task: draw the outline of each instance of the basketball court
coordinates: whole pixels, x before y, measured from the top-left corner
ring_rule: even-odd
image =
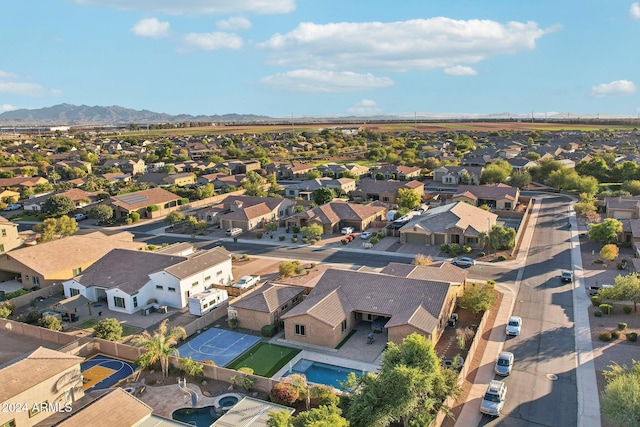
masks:
[[[260,337],[240,333],[216,328],[209,328],[178,348],[180,357],[189,357],[197,361],[210,360],[214,361],[217,366],[225,366],[240,355],[260,341]]]
[[[123,379],[134,373],[138,369],[129,362],[104,355],[97,355],[81,363],[81,370],[83,377],[83,390],[93,390],[106,389],[113,386]]]

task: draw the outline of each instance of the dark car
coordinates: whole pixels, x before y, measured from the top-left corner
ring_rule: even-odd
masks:
[[[564,282],[571,282],[573,277],[572,272],[567,270],[561,272],[561,280]]]

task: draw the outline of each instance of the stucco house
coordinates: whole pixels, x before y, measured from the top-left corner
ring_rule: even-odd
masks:
[[[433,172],[434,182],[445,184],[467,184],[478,185],[480,182],[480,176],[484,167],[476,166],[453,166],[447,165],[434,170]]]
[[[19,247],[23,244],[23,240],[20,238],[18,230],[18,224],[8,220],[5,218],[0,216],[0,253],[7,252]]]
[[[229,317],[238,319],[238,327],[259,331],[266,325],[274,325],[281,326],[281,316],[286,313],[302,301],[305,288],[303,287],[279,284],[269,282],[258,288],[232,301],[228,309],[229,313]]]
[[[606,218],[625,219],[640,219],[640,196],[632,196],[624,197],[618,196],[620,197],[605,197],[604,202],[606,209]]]
[[[78,276],[63,283],[65,296],[69,297],[80,294],[92,302],[102,301],[107,303],[110,310],[131,314],[144,309],[151,303],[181,309],[187,306],[189,296],[199,293],[216,285],[227,285],[233,282],[231,254],[222,247],[217,247],[206,251],[198,252],[185,256],[181,256],[143,251],[112,250]]]
[[[478,206],[488,205],[492,210],[514,210],[518,204],[520,194],[520,190],[516,187],[512,187],[508,185],[500,183],[501,184],[483,185],[460,185],[456,193],[452,198],[452,202],[462,201]]]
[[[380,326],[382,333],[388,334],[387,340],[399,344],[407,335],[416,332],[432,340],[436,344],[455,307],[456,299],[456,291],[448,282],[415,279],[368,272],[328,269],[305,299],[282,316],[286,340],[325,347],[334,348],[355,328]]]
[[[241,228],[244,232],[262,227],[266,224],[282,219],[292,214],[295,202],[291,200],[280,198],[245,196],[240,195],[238,196],[228,196],[222,202],[206,208],[198,210],[196,213],[197,218],[213,225],[219,224],[222,229],[234,228]]]
[[[409,181],[379,180],[372,178],[362,178],[356,189],[349,194],[352,199],[356,201],[380,201],[385,203],[394,204],[396,200],[399,189],[408,189],[413,191],[422,198],[424,194],[424,183],[415,180]]]
[[[480,245],[479,236],[481,232],[488,233],[496,223],[498,216],[495,214],[476,207],[464,202],[455,202],[430,209],[424,214],[415,217],[400,229],[400,242],[405,243],[429,246],[454,243],[476,247]]]
[[[128,159],[111,159],[106,161],[100,168],[104,170],[112,168],[118,169],[122,172],[132,175],[137,175],[142,174],[146,172],[146,165],[144,160],[140,159],[136,160]]]
[[[178,209],[181,197],[175,194],[161,188],[151,188],[153,189],[144,190],[111,197],[108,202],[114,210],[114,218],[117,219],[129,216],[133,212],[139,213],[141,218],[145,218],[162,216]]]
[[[458,296],[463,296],[468,274],[467,270],[456,266],[448,262],[440,261],[427,265],[421,266],[410,264],[398,263],[394,262],[390,263],[379,272],[385,274],[413,279],[440,281],[448,282],[455,290]]]
[[[335,201],[322,205],[301,213],[296,214],[286,219],[286,227],[297,227],[301,228],[313,224],[318,224],[322,226],[323,230],[323,234],[330,234],[339,233],[342,227],[352,227],[357,231],[365,230],[374,222],[383,220],[388,209],[388,205],[378,202],[374,202],[366,205],[360,204],[350,203],[340,200]]]
[[[415,179],[419,177],[422,169],[416,166],[392,165],[388,165],[380,168],[374,171],[374,175],[382,175],[384,179],[389,180],[396,180],[405,181],[411,179]]]
[[[295,184],[286,185],[285,193],[286,197],[291,198],[301,197],[304,200],[313,200],[313,192],[320,188],[327,188],[339,191],[346,194],[356,189],[356,180],[349,178],[341,178],[335,179],[324,177],[323,178],[308,180]]]

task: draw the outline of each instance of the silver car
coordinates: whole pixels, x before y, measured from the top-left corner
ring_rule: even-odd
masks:
[[[516,336],[520,335],[522,324],[522,318],[518,316],[511,316],[508,321],[506,328],[506,335],[511,336]]]
[[[494,369],[496,374],[502,376],[508,376],[511,372],[514,362],[514,357],[513,353],[509,352],[501,352],[499,355]]]

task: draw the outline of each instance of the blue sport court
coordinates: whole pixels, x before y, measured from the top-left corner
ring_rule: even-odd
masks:
[[[134,373],[137,369],[132,363],[126,361],[103,355],[97,355],[81,363],[81,370],[83,377],[83,388],[85,391],[92,390],[97,390],[110,388],[125,378]]]
[[[180,357],[189,357],[196,361],[213,360],[217,366],[225,366],[241,354],[256,344],[260,339],[259,337],[221,329],[217,328],[210,328],[189,341],[178,348]]]

